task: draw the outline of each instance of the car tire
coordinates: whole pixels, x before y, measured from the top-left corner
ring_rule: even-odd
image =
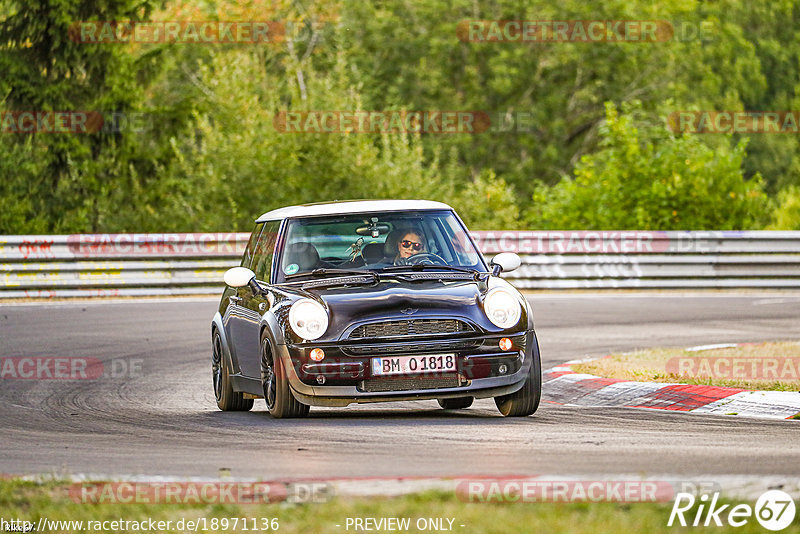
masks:
[[[273,418],[299,418],[307,416],[309,410],[309,406],[301,403],[295,398],[290,388],[287,376],[281,358],[274,353],[266,336],[262,336],[261,343],[261,375],[262,387],[267,408]]]
[[[458,397],[460,398],[437,399],[439,404],[442,408],[447,410],[460,409],[464,409],[468,408],[473,404],[474,398],[472,397]]]
[[[495,397],[495,404],[503,416],[508,417],[522,417],[531,415],[537,411],[540,402],[542,385],[541,366],[538,344],[534,335],[533,340],[532,360],[528,376],[522,388],[516,392],[505,396]]]
[[[254,403],[253,399],[245,399],[242,393],[233,390],[230,378],[229,365],[224,355],[223,347],[220,333],[215,330],[212,339],[212,383],[218,408],[223,411],[248,411],[252,408]]]

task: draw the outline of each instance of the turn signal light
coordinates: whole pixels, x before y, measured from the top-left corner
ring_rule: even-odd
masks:
[[[511,350],[513,345],[512,341],[508,338],[502,338],[499,342],[499,346],[501,350],[506,351],[507,351]]]
[[[318,362],[322,361],[325,357],[324,351],[319,348],[315,348],[311,350],[310,355],[310,359],[316,362]]]

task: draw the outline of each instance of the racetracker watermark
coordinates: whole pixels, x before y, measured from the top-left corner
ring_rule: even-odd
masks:
[[[793,380],[800,381],[800,358],[782,357],[710,357],[695,356],[691,357],[675,357],[668,360],[665,366],[665,372],[681,377],[744,380],[751,379],[788,381]]]
[[[143,359],[117,358],[103,361],[96,358],[72,357],[43,357],[6,357],[0,358],[0,379],[7,380],[90,380],[124,378],[135,378],[142,377]]]
[[[9,134],[43,134],[47,133],[60,134],[141,133],[152,129],[152,117],[147,113],[127,112],[81,111],[0,111],[0,133]]]
[[[439,110],[413,111],[394,110],[384,111],[351,111],[318,110],[314,111],[282,111],[275,114],[273,124],[276,130],[281,133],[409,133],[440,134],[476,134],[486,132],[491,127],[491,119],[488,113],[483,111],[461,111]]]
[[[676,495],[673,483],[662,481],[584,480],[499,479],[461,480],[455,490],[459,500],[472,503],[529,503],[552,502],[668,502]]]
[[[719,133],[727,134],[734,133],[767,134],[800,134],[800,111],[674,111],[667,118],[667,128],[676,133],[687,133],[696,134]]]
[[[716,33],[712,22],[701,22],[654,20],[462,20],[457,27],[457,36],[461,41],[477,43],[486,42],[540,43],[651,43],[675,41],[711,40]]]
[[[439,133],[486,134],[520,134],[542,132],[547,128],[540,122],[541,114],[535,111],[507,109],[491,111],[486,110],[476,111],[345,111],[327,110],[305,111],[283,111],[276,114],[273,119],[273,125],[279,133]]]
[[[205,256],[241,254],[248,239],[247,234],[227,233],[193,234],[75,234],[68,236],[66,245],[69,252],[78,257],[113,257],[161,255],[196,256]]]
[[[330,502],[334,495],[333,486],[326,482],[224,482],[176,481],[174,482],[94,482],[73,484],[69,489],[70,498],[76,503],[89,504],[259,504],[286,502],[298,504]]]
[[[206,43],[253,44],[275,42],[283,40],[286,34],[286,23],[275,21],[246,21],[242,22],[208,21],[83,21],[73,23],[69,29],[70,40],[81,43],[140,43],[144,44],[161,43]]]
[[[687,232],[641,231],[477,231],[469,233],[482,253],[514,252],[521,254],[629,254],[678,253],[703,253],[714,252],[718,246],[719,239],[725,237],[725,232],[702,234]]]

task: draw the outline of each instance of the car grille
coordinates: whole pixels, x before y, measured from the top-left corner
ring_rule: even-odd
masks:
[[[379,356],[387,354],[406,353],[434,352],[451,351],[460,351],[473,349],[479,346],[483,342],[479,340],[466,340],[462,341],[445,341],[418,343],[403,343],[372,345],[356,345],[342,346],[341,349],[346,354],[356,356],[370,355],[375,356]]]
[[[362,325],[354,329],[347,339],[373,339],[393,337],[419,336],[441,334],[455,334],[475,331],[472,327],[463,321],[452,319],[411,319],[379,322]]]
[[[387,378],[377,378],[367,379],[362,382],[360,389],[365,392],[380,392],[403,391],[447,388],[460,387],[459,377],[454,374],[441,376],[415,377]]]

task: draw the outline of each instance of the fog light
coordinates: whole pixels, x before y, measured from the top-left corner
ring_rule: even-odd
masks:
[[[311,350],[310,355],[310,359],[316,362],[318,362],[322,361],[325,357],[324,351],[319,348],[315,348]]]
[[[326,380],[324,376],[320,375],[319,374],[316,378],[316,382],[321,385],[325,383]]]
[[[502,374],[506,374],[508,370],[508,368],[506,364],[501,364],[498,368],[499,373]]]
[[[502,338],[499,342],[499,346],[501,350],[506,351],[512,350],[511,349],[513,345],[512,341],[508,338]]]

